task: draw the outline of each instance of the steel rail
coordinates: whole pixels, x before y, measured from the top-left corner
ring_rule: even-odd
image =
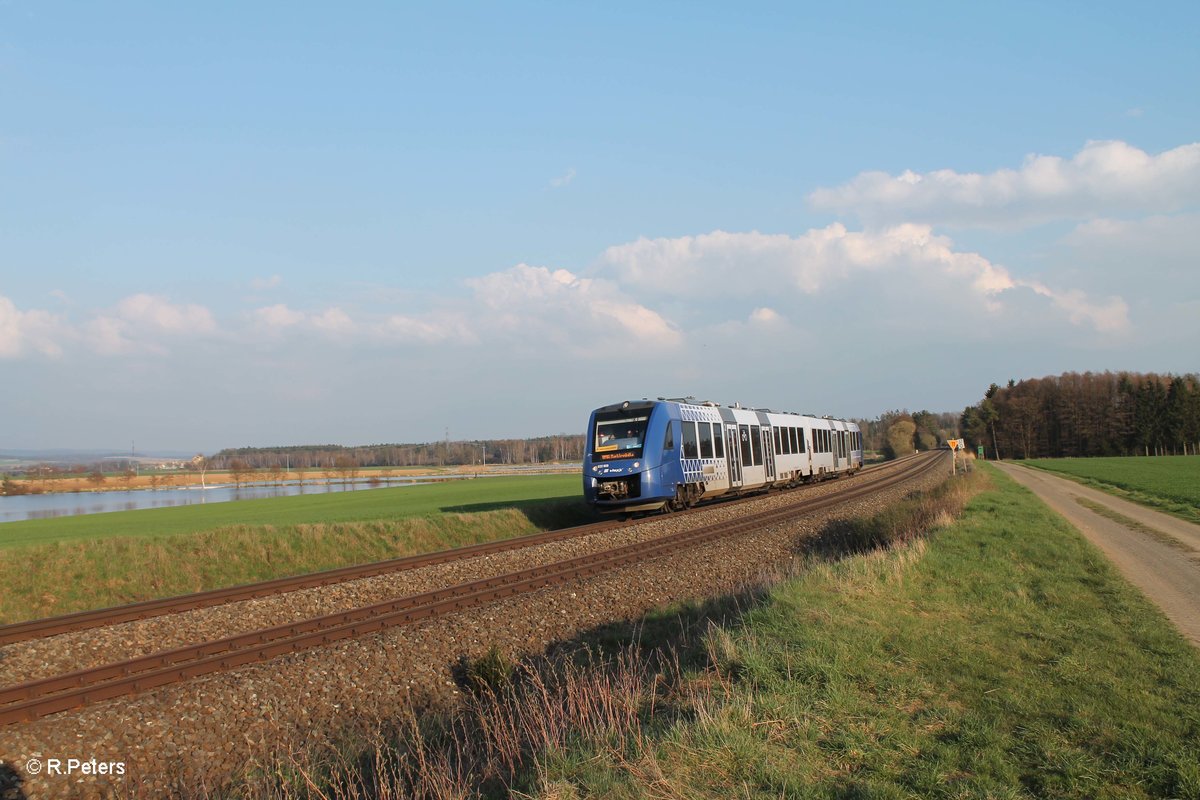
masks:
[[[554,531],[547,531],[424,554],[403,557],[175,596],[15,623],[0,626],[0,646],[28,640],[193,610],[294,591],[324,586],[530,547],[556,541],[590,535],[639,523],[635,521],[608,520]],[[758,495],[746,495],[733,502],[745,502],[755,499]],[[872,472],[896,462],[866,468],[862,472]]]
[[[799,512],[810,513],[876,492],[931,470],[940,459],[924,459],[887,477],[840,492],[743,517],[735,521],[709,525],[663,537],[480,580],[259,631],[30,682],[0,690],[0,725],[20,722],[237,667],[473,607],[601,573],[625,565],[654,558],[792,518]]]

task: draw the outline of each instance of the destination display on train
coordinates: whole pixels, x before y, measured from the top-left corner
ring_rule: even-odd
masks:
[[[621,452],[597,454],[601,460],[612,460],[634,458],[636,454],[634,451],[623,451]]]

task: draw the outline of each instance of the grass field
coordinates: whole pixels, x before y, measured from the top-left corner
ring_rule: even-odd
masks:
[[[1025,490],[991,469],[995,488],[973,499],[958,522],[915,546],[823,565],[773,589],[762,606],[707,637],[706,657],[685,676],[692,682],[723,681],[730,687],[720,698],[649,723],[640,746],[634,737],[615,747],[580,745],[542,755],[537,781],[585,796],[636,797],[669,785],[668,795],[692,797],[1200,797],[1200,656],[1150,603],[1121,579],[1100,553]]]
[[[1022,463],[1069,477],[1086,484],[1179,516],[1190,521],[1200,523],[1200,456],[1160,456],[1155,457],[1037,459],[1026,461]]]
[[[992,485],[969,501],[956,522],[952,507],[934,516],[933,534],[884,550],[845,556],[847,551],[910,526],[901,517],[921,511],[915,504],[872,521],[832,531],[844,555],[808,562],[795,576],[758,591],[653,615],[633,628],[619,626],[578,642],[574,658],[520,668],[511,680],[502,658],[486,659],[475,672],[486,684],[455,718],[378,734],[364,755],[333,762],[321,789],[306,780],[277,792],[279,797],[354,797],[361,763],[397,792],[440,786],[444,796],[518,796],[566,798],[912,798],[1200,798],[1200,656],[1146,599],[1121,579],[1103,555],[1028,492],[995,470],[983,469]],[[305,761],[294,753],[285,762],[292,767]]]
[[[234,525],[272,525],[321,524],[403,518],[446,512],[465,512],[494,509],[519,502],[583,499],[579,475],[555,475],[490,478],[347,492],[322,493],[317,486],[310,495],[264,499],[42,519],[0,524],[0,548],[81,539],[157,536],[201,532]]]
[[[594,518],[582,500],[579,476],[532,476],[459,481],[402,488],[390,488],[40,520],[0,524],[0,623],[35,618],[449,548],[581,523]]]

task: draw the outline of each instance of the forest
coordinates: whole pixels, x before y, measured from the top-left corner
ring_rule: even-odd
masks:
[[[1008,382],[1005,388],[992,383],[980,402],[963,410],[959,427],[970,448],[984,447],[989,458],[1021,458],[1188,454],[1200,453],[1200,379],[1196,374],[1180,375],[1107,371],[1102,373],[1085,372]]]

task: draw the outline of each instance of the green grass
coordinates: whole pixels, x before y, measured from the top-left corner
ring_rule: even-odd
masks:
[[[323,493],[318,486],[309,495],[216,503],[210,505],[138,510],[14,522],[0,524],[0,548],[82,539],[158,536],[197,533],[234,525],[271,525],[320,524],[406,518],[450,511],[461,512],[491,510],[518,502],[579,499],[582,503],[582,490],[579,475],[549,475],[456,480],[415,486]]]
[[[0,525],[0,587],[0,623],[36,618],[438,550],[577,524],[594,519],[582,498],[578,476],[532,476],[461,481],[423,486],[220,503],[209,506],[145,510]]]
[[[658,713],[643,718],[635,732],[613,737],[580,736],[578,744],[541,754],[537,768],[524,774],[522,788],[565,797],[818,797],[822,798],[993,797],[1119,798],[1200,797],[1200,656],[1144,597],[1121,579],[1103,555],[1023,488],[988,467],[994,488],[972,499],[959,520],[927,539],[900,548],[821,564],[770,590],[762,602],[705,636],[707,657],[685,669],[681,686],[656,689]],[[671,704],[670,697],[701,697]]]
[[[1085,484],[1167,512],[1196,523],[1200,523],[1200,456],[1160,456],[1154,457],[1035,459],[1020,463],[1066,476]]]

